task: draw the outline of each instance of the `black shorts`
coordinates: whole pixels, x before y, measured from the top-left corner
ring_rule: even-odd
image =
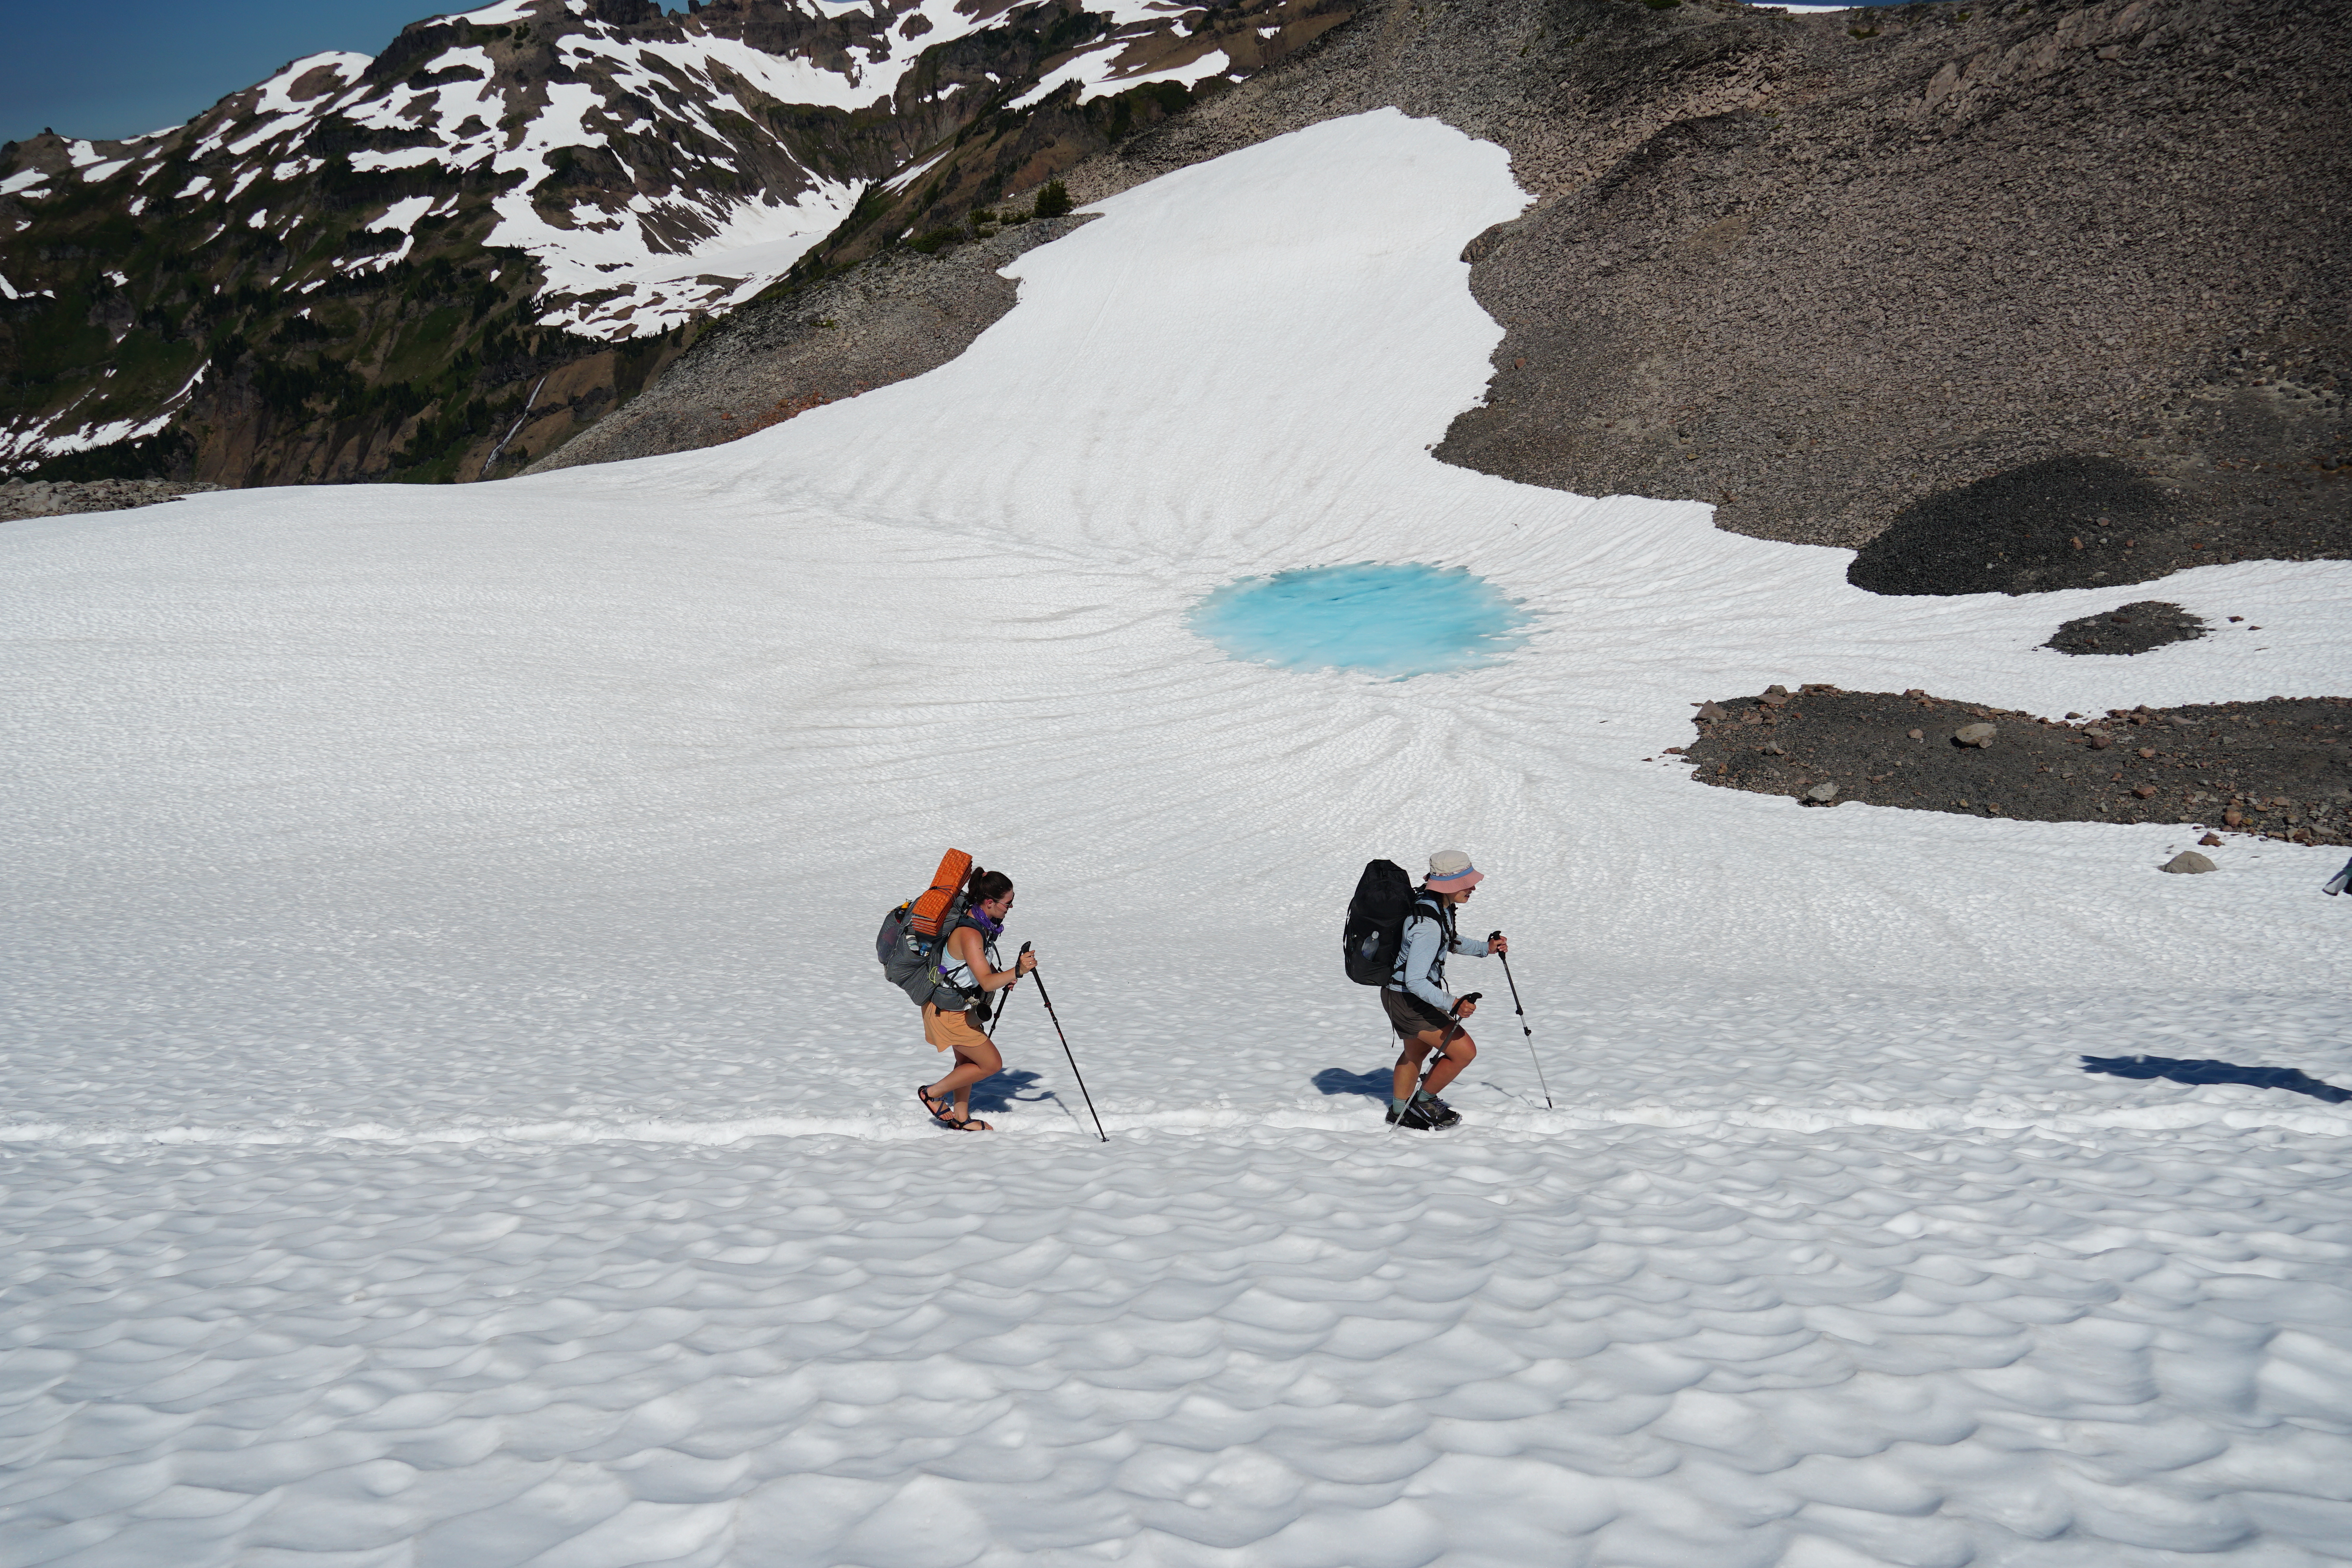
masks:
[[[1432,1029],[1443,1030],[1450,1026],[1454,1020],[1418,998],[1400,990],[1382,988],[1381,996],[1384,1010],[1399,1039],[1409,1042],[1421,1034]]]

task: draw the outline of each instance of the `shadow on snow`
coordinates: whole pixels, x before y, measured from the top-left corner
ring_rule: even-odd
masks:
[[[974,1114],[1009,1110],[1016,1101],[1029,1103],[1059,1102],[1058,1096],[1049,1089],[1033,1093],[1022,1092],[1034,1089],[1042,1078],[1037,1071],[1026,1069],[1005,1069],[972,1085],[971,1108]]]
[[[2141,1079],[2159,1078],[2184,1084],[2236,1084],[2290,1090],[2336,1104],[2352,1100],[2352,1090],[2336,1087],[2294,1068],[2242,1066],[2211,1059],[2191,1060],[2151,1057],[2104,1058],[2084,1056],[2084,1071]]]
[[[1355,1073],[1335,1067],[1323,1069],[1316,1074],[1311,1080],[1315,1088],[1325,1096],[1353,1094],[1385,1101],[1391,1098],[1393,1071],[1391,1068],[1383,1068],[1371,1072]]]

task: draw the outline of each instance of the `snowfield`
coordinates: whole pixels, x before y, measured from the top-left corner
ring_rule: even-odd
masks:
[[[1834,808],[1697,786],[1674,757],[1696,700],[1801,679],[2079,710],[2346,689],[2352,565],[2247,563],[2168,578],[2163,596],[2266,630],[2096,660],[2036,649],[2058,623],[2147,590],[1911,601],[1850,589],[1843,554],[1718,533],[1695,502],[1562,495],[1440,465],[1426,450],[1482,392],[1498,331],[1469,297],[1462,245],[1525,204],[1497,148],[1388,110],[1291,135],[1129,191],[1073,236],[1019,258],[1022,303],[951,364],[716,449],[480,487],[252,490],[0,528],[0,1016],[7,1097],[0,1105],[0,1563],[422,1568],[1037,1564],[2244,1567],[2352,1562],[2352,1107],[2277,1091],[2086,1076],[2082,1055],[2211,1057],[2352,1084],[2333,854],[2233,840],[2210,877],[2155,871],[2194,831]],[[1375,996],[1339,973],[1338,919],[1363,860],[1455,846],[1488,872],[1465,927],[1505,927],[1556,1108],[1546,1110],[1497,966],[1454,960],[1456,987],[1486,992],[1456,1131],[1418,1137],[1381,1124],[1390,1047]],[[1368,559],[1470,567],[1534,613],[1528,646],[1496,668],[1399,681],[1235,663],[1186,629],[1191,606],[1237,576]],[[1007,871],[1111,1142],[1100,1144],[1029,985],[1000,1028],[1009,1070],[974,1096],[991,1136],[932,1129],[910,1094],[941,1068],[866,943],[951,843]]]

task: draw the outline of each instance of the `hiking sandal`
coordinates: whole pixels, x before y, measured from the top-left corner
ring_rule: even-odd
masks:
[[[975,1118],[967,1118],[961,1120],[942,1118],[944,1124],[957,1131],[994,1131],[992,1124]]]
[[[927,1086],[918,1086],[915,1091],[919,1100],[933,1119],[950,1128],[956,1128],[959,1124],[953,1113],[953,1099],[945,1097],[936,1100],[929,1095]]]

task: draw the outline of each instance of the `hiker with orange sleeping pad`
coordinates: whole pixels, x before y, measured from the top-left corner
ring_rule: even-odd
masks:
[[[925,1040],[936,1048],[953,1054],[954,1066],[939,1082],[915,1089],[919,1100],[933,1119],[956,1131],[993,1131],[992,1125],[970,1116],[971,1087],[1002,1069],[1003,1059],[990,1038],[978,1026],[989,1016],[989,995],[1014,984],[1035,966],[1037,955],[1024,947],[1012,969],[1000,969],[993,946],[1014,900],[1013,883],[1003,872],[980,868],[964,851],[950,849],[923,896],[891,910],[877,942],[887,977],[921,1005]]]
[[[987,1017],[988,994],[1010,986],[1036,965],[1037,954],[1024,948],[1011,969],[994,968],[992,945],[1014,900],[1013,883],[1003,873],[972,867],[966,887],[966,910],[947,937],[940,971],[946,984],[970,998],[963,1008],[944,1008],[936,1001],[925,1003],[923,1012],[925,1039],[938,1049],[952,1051],[955,1067],[936,1084],[917,1089],[919,1098],[936,1119],[957,1131],[992,1131],[991,1124],[970,1117],[971,1087],[1003,1069],[1002,1055],[973,1020]]]

